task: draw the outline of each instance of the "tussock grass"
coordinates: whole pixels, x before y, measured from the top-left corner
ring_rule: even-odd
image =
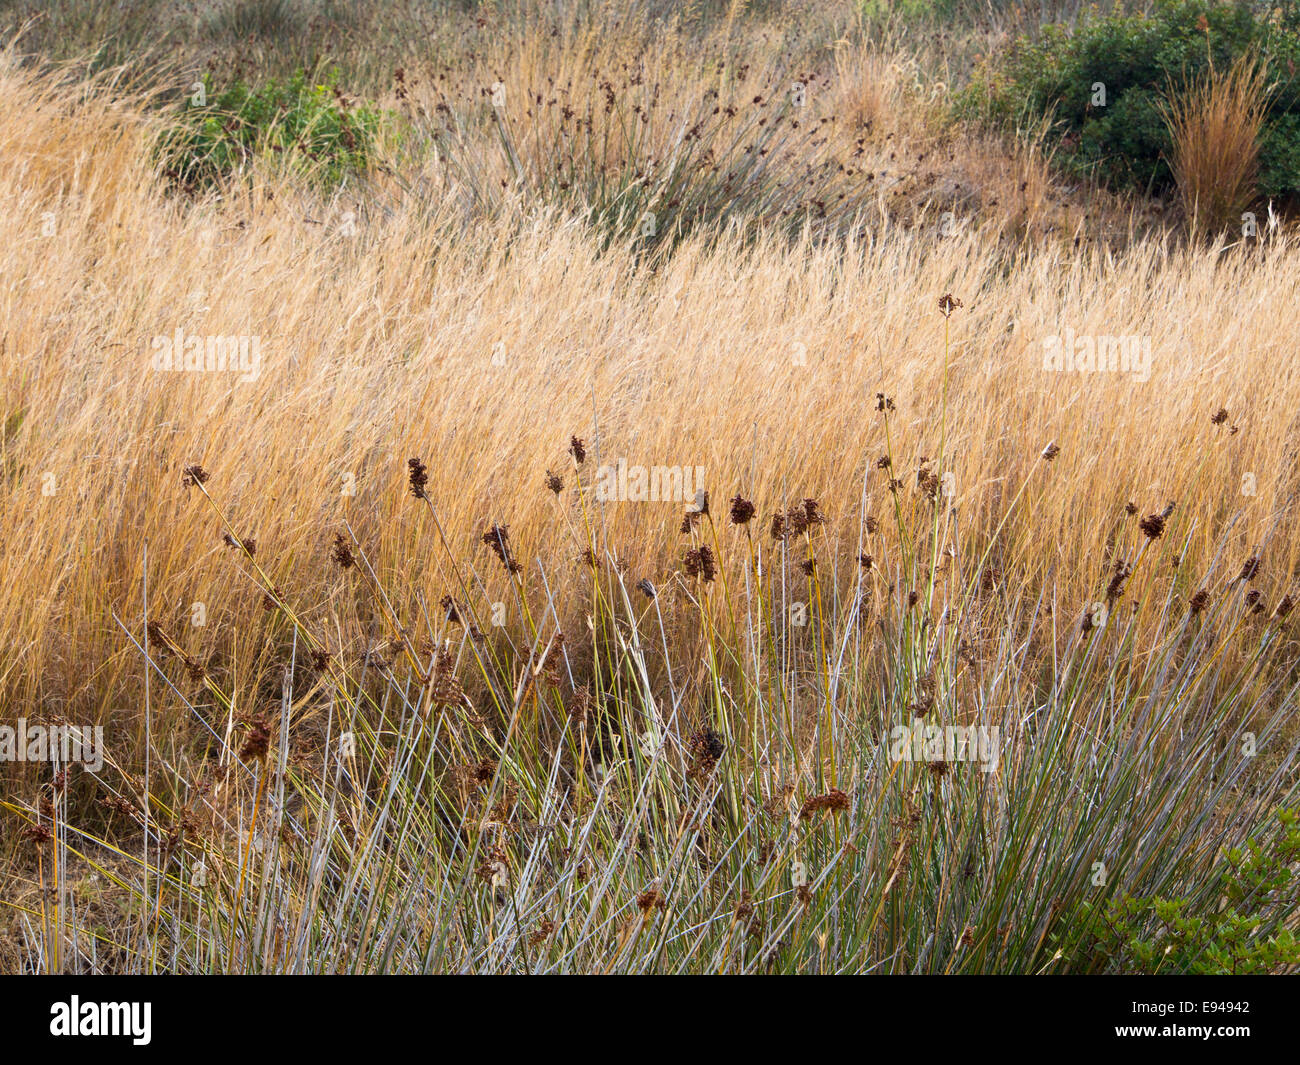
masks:
[[[1193,227],[1213,233],[1239,221],[1240,213],[1255,199],[1260,134],[1268,103],[1270,83],[1267,67],[1255,56],[1244,56],[1222,73],[1211,68],[1208,74],[1193,85],[1173,95],[1162,111],[1174,146],[1170,162],[1183,208]]]

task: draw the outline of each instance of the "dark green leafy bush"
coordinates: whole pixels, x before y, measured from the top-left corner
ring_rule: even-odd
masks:
[[[1104,909],[1084,906],[1085,917],[1095,918],[1101,929],[1094,944],[1112,968],[1122,972],[1221,975],[1268,974],[1291,970],[1300,965],[1300,937],[1282,924],[1293,916],[1300,901],[1300,884],[1291,868],[1300,858],[1300,830],[1296,811],[1284,809],[1278,813],[1278,830],[1266,841],[1251,840],[1245,848],[1234,848],[1224,854],[1214,888],[1199,899],[1124,896],[1111,900]]]
[[[256,154],[274,153],[287,164],[331,186],[364,169],[373,157],[382,116],[377,110],[350,102],[337,87],[331,74],[314,83],[301,70],[284,82],[271,81],[256,89],[240,82],[214,93],[210,78],[204,78],[204,89],[188,99],[178,117],[161,139],[160,150],[164,173],[175,186],[190,191],[199,190],[248,164]]]
[[[1292,17],[1265,15],[1249,2],[1217,3],[1200,0],[1159,0],[1148,14],[1131,15],[1120,12],[1086,19],[1072,32],[1058,26],[1048,27],[1039,40],[1019,39],[1007,54],[987,61],[957,101],[958,113],[1007,125],[1029,125],[1046,115],[1054,119],[1059,141],[1058,160],[1077,173],[1093,175],[1112,187],[1164,192],[1174,183],[1168,163],[1170,138],[1158,106],[1167,93],[1208,74],[1211,66],[1222,73],[1242,54],[1257,53],[1267,64],[1273,88],[1260,142],[1259,192],[1262,196],[1284,198],[1300,194],[1300,37]],[[1105,105],[1095,104],[1098,86],[1104,86]]]

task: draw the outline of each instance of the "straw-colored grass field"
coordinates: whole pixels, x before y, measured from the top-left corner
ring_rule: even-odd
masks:
[[[1295,784],[1295,687],[1300,401],[1294,326],[1300,247],[1285,226],[1256,242],[1193,238],[1109,193],[1072,191],[1036,147],[945,124],[927,78],[848,21],[794,44],[781,18],[740,13],[705,30],[649,27],[499,35],[425,71],[408,65],[404,98],[374,93],[397,117],[367,175],[328,190],[261,158],[207,194],[169,190],[154,154],[158,87],[0,57],[0,721],[103,726],[105,768],[55,778],[47,762],[0,765],[0,967],[17,971],[1089,971],[1142,967],[1094,916],[1112,899],[1180,898],[1197,913],[1233,896],[1223,854],[1248,839],[1273,839],[1283,868],[1296,840],[1272,829]],[[550,177],[555,159],[617,173],[682,152],[683,115],[712,87],[720,108],[782,90],[798,61],[812,67],[807,125],[827,133],[772,142],[772,175],[756,171],[730,207],[652,247],[613,195],[597,217]],[[999,764],[887,758],[889,730],[912,722],[1000,728]],[[603,499],[601,469],[696,469],[709,501]],[[199,372],[158,368],[177,337],[255,337],[256,364]],[[1049,366],[1053,338],[1131,338],[1150,363],[1089,372]],[[636,92],[668,100],[633,140],[588,160]],[[552,84],[594,125],[524,114],[532,89]],[[1279,899],[1246,895],[1255,944],[1286,934]],[[715,206],[706,161],[679,195]],[[440,100],[457,114],[457,136],[430,140]],[[800,179],[833,205],[795,217]],[[472,94],[500,80],[504,110]],[[729,517],[736,495],[756,508],[745,525]]]

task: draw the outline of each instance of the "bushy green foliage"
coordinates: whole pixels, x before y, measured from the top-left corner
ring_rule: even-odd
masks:
[[[383,116],[376,109],[350,102],[337,87],[332,73],[315,82],[301,70],[285,81],[270,81],[257,88],[239,81],[216,92],[206,76],[203,89],[187,99],[176,121],[161,138],[160,149],[166,176],[177,186],[192,192],[248,164],[254,155],[272,153],[328,185],[337,184],[349,174],[363,170],[374,155],[376,136]]]
[[[1300,859],[1300,831],[1297,812],[1284,809],[1278,813],[1278,831],[1264,843],[1251,839],[1244,848],[1232,848],[1223,857],[1215,887],[1200,899],[1120,896],[1103,910],[1085,908],[1085,914],[1101,916],[1097,945],[1112,966],[1124,972],[1218,975],[1268,974],[1300,966],[1300,937],[1279,922],[1296,911],[1300,887],[1290,867]]]
[[[958,100],[958,113],[986,118],[1005,125],[1031,124],[1045,115],[1055,119],[1060,150],[1057,158],[1079,173],[1094,174],[1110,186],[1162,191],[1173,185],[1168,160],[1170,138],[1158,106],[1167,93],[1214,70],[1225,71],[1236,57],[1253,51],[1266,61],[1274,84],[1260,145],[1259,193],[1268,197],[1283,197],[1300,193],[1300,39],[1293,18],[1265,16],[1249,2],[1221,3],[1198,0],[1159,0],[1148,14],[1115,13],[1086,19],[1072,32],[1060,26],[1048,27],[1038,40],[1019,39],[1007,54],[987,61]],[[1105,105],[1095,104],[1098,86],[1104,86]]]

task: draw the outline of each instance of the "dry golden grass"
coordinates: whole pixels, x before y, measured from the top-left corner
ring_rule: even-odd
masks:
[[[1235,222],[1254,197],[1259,148],[1258,139],[1267,108],[1269,92],[1268,68],[1256,57],[1244,56],[1222,73],[1211,68],[1207,76],[1189,88],[1173,95],[1163,111],[1174,144],[1170,164],[1184,209],[1194,228],[1214,233]]]
[[[736,492],[756,502],[762,527],[776,510],[813,496],[828,518],[817,571],[833,616],[850,600],[865,512],[881,522],[866,545],[886,583],[900,572],[895,500],[915,530],[936,514],[915,476],[925,457],[941,455],[954,532],[933,543],[959,544],[966,557],[939,565],[940,604],[954,603],[988,551],[1012,620],[986,638],[1050,649],[1078,643],[1079,621],[1105,594],[1115,558],[1139,555],[1139,519],[1177,503],[1161,545],[1130,580],[1119,608],[1134,615],[1132,655],[1157,628],[1169,654],[1172,598],[1228,587],[1244,560],[1258,554],[1265,616],[1296,584],[1300,384],[1286,308],[1300,281],[1300,251],[1291,237],[1227,249],[1132,233],[1121,251],[1093,241],[1037,153],[939,129],[917,102],[934,96],[907,66],[876,54],[828,52],[817,83],[846,126],[817,150],[863,144],[861,167],[929,172],[906,158],[937,153],[957,189],[945,200],[933,172],[913,192],[872,188],[861,217],[840,239],[795,238],[755,223],[693,230],[665,256],[592,227],[576,205],[539,195],[553,125],[517,123],[512,142],[534,175],[485,202],[479,192],[506,177],[488,119],[460,136],[474,175],[430,163],[416,174],[394,166],[331,200],[261,168],[201,203],[164,194],[147,148],[156,117],[107,83],[54,82],[0,61],[0,278],[0,583],[0,699],[10,717],[103,724],[112,765],[137,776],[145,753],[197,781],[210,740],[153,676],[146,739],[146,664],[113,616],[143,641],[144,612],[218,680],[244,720],[278,706],[294,628],[264,598],[214,512],[181,475],[201,463],[210,495],[295,612],[340,662],[354,663],[394,635],[370,586],[330,562],[334,534],[353,529],[395,613],[414,633],[458,583],[427,507],[415,505],[407,486],[408,457],[428,463],[427,493],[457,561],[475,566],[515,639],[525,632],[508,582],[480,537],[492,523],[505,524],[531,590],[543,582],[581,674],[585,603],[587,537],[567,450],[572,435],[587,441],[586,483],[604,463],[703,468],[721,528],[720,559],[739,590],[750,558],[743,534],[720,519]],[[677,502],[606,502],[592,517],[599,545],[657,588],[666,634],[699,659]],[[155,370],[154,339],[184,334],[261,338],[258,374]],[[1044,341],[1058,336],[1149,338],[1151,374],[1047,370]],[[626,48],[586,39],[575,56],[539,43],[508,76],[511,100],[547,77],[568,78],[585,106],[605,98],[587,67]],[[706,67],[687,53],[652,56],[683,101]],[[5,766],[5,793],[35,804],[44,767]],[[489,55],[441,95],[468,94],[494,67]],[[963,714],[981,703],[983,677],[952,684]],[[1230,668],[1241,651],[1232,628],[1211,661]],[[648,132],[651,155],[672,149],[672,121]],[[437,105],[412,82],[411,117]],[[938,309],[945,292],[964,304],[946,321]],[[250,796],[225,795],[239,825]],[[894,402],[887,439],[876,396]],[[796,770],[821,783],[819,756]],[[558,497],[546,489],[548,469],[566,481]],[[878,460],[892,453],[897,493]],[[1009,683],[1017,699],[1043,678]],[[313,712],[314,687],[292,709]]]
[[[137,112],[106,97],[38,84],[8,68],[1,86],[11,105],[0,125],[4,331],[5,504],[0,523],[5,700],[80,720],[135,721],[143,673],[108,617],[138,615],[146,544],[151,610],[185,632],[192,651],[224,660],[249,699],[269,650],[259,597],[234,564],[210,515],[180,489],[181,468],[196,461],[211,469],[216,490],[289,596],[328,614],[344,591],[325,559],[339,521],[353,521],[396,586],[434,601],[448,589],[425,522],[405,504],[404,459],[419,454],[433,467],[431,490],[454,543],[469,548],[489,520],[508,522],[521,555],[564,556],[567,536],[541,480],[574,433],[598,443],[601,460],[702,467],[716,499],[743,489],[767,512],[795,497],[818,496],[849,545],[865,468],[872,511],[889,502],[873,462],[885,445],[871,412],[877,390],[896,398],[904,456],[936,453],[944,327],[935,300],[949,290],[967,305],[952,320],[949,444],[958,511],[973,533],[986,532],[1049,440],[1062,446],[1049,483],[1000,538],[1005,568],[1033,586],[1049,584],[1071,612],[1096,599],[1107,536],[1131,536],[1122,508],[1131,498],[1145,513],[1177,499],[1190,531],[1179,579],[1196,584],[1218,523],[1240,510],[1233,534],[1242,553],[1263,547],[1278,595],[1296,570],[1296,542],[1285,523],[1295,499],[1293,412],[1300,394],[1284,307],[1298,283],[1295,249],[1286,242],[1250,255],[1139,244],[1118,257],[1039,250],[1008,257],[993,234],[879,227],[843,248],[696,235],[654,274],[635,272],[635,250],[621,246],[600,257],[580,222],[544,212],[457,231],[428,203],[406,202],[347,237],[287,187],[269,188],[192,211],[161,198],[151,179]],[[175,332],[262,337],[263,367],[252,383],[225,373],[154,373],[150,338]],[[1150,336],[1152,375],[1045,373],[1042,338],[1071,327],[1077,334]],[[677,540],[674,505],[612,504],[604,515],[611,543],[636,571],[660,579]],[[1231,437],[1208,418],[1222,404],[1242,430]],[[192,603],[206,603],[207,627],[188,626]],[[41,237],[42,213],[54,213],[55,235]]]

